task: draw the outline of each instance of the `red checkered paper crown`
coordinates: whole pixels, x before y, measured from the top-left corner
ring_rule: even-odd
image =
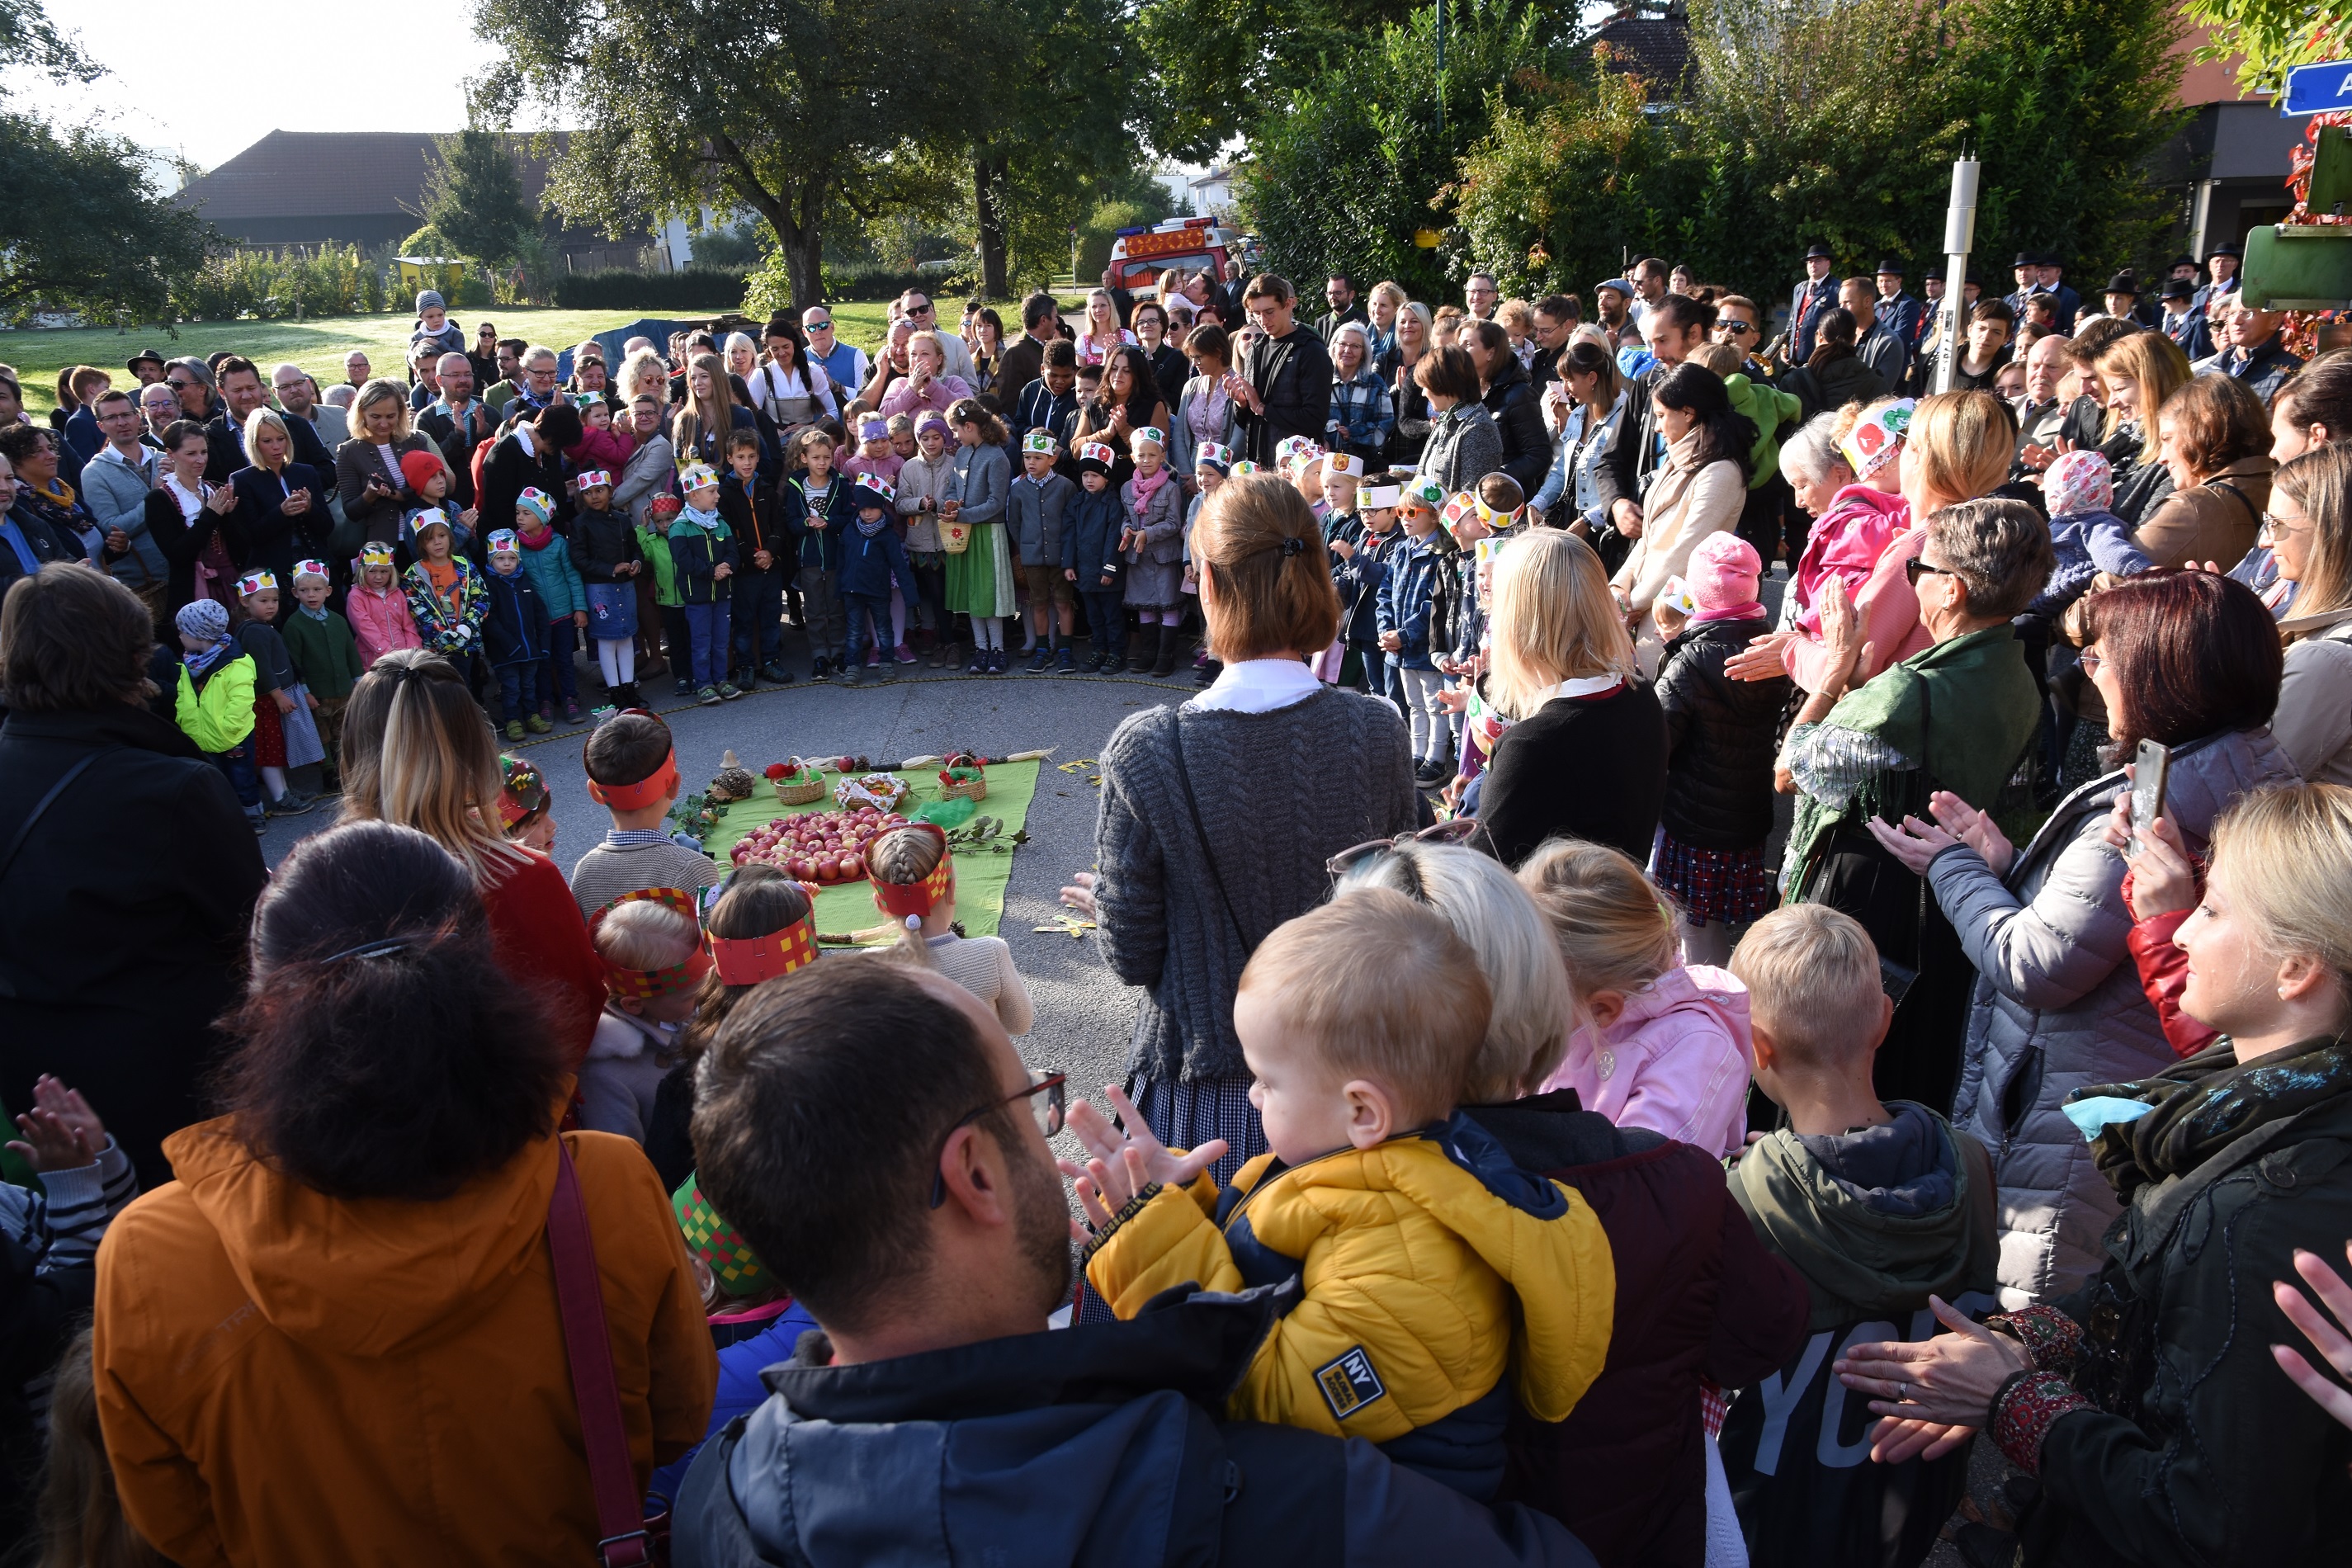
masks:
[[[927,833],[936,838],[940,847],[940,858],[931,872],[915,883],[892,883],[872,875],[872,856],[868,856],[868,867],[877,901],[885,911],[902,920],[910,919],[918,922],[929,914],[947,890],[951,876],[951,859],[944,829],[930,822],[915,822],[891,830],[893,834],[903,832]]]
[[[723,938],[706,931],[704,942],[723,984],[731,986],[751,984],[793,973],[814,962],[817,955],[816,932],[813,908],[807,915],[774,931],[746,938]]]
[[[609,989],[615,998],[646,1000],[698,985],[710,971],[714,961],[707,947],[696,945],[682,963],[655,970],[634,970],[603,960]],[[621,895],[598,910],[588,922],[592,936],[605,916],[622,905],[636,901],[653,901],[677,911],[699,930],[698,910],[693,893],[676,888],[642,889]]]

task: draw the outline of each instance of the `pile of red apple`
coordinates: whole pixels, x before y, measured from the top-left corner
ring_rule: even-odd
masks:
[[[738,866],[754,859],[775,867],[796,880],[824,885],[852,882],[866,877],[865,853],[875,837],[907,822],[904,815],[882,812],[871,806],[803,814],[776,818],[745,835],[731,847],[731,860]]]

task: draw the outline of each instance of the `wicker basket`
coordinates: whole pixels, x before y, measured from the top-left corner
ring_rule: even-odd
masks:
[[[974,769],[976,776],[968,781],[959,780],[950,777],[943,778],[940,791],[941,799],[968,799],[976,803],[985,798],[988,787],[984,772]]]
[[[803,770],[803,783],[791,783],[788,778],[772,781],[780,802],[786,805],[799,805],[813,803],[822,798],[825,793],[823,770],[794,758],[790,760],[793,765]]]
[[[969,547],[972,525],[969,523],[954,521],[941,520],[938,524],[941,550],[946,553],[958,554],[965,552]]]

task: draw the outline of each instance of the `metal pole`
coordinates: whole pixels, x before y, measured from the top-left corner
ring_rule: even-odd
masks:
[[[1945,238],[1946,264],[1946,290],[1939,308],[1938,338],[1944,346],[1930,391],[1938,395],[1950,390],[1961,353],[1963,312],[1969,258],[1971,248],[1981,165],[1971,156],[1964,156],[1953,164],[1952,184]]]

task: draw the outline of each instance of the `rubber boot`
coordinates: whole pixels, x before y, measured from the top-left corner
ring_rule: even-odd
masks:
[[[1163,678],[1172,673],[1183,650],[1181,627],[1163,626],[1158,658],[1150,672],[1154,678]]]
[[[1156,622],[1137,627],[1126,668],[1129,673],[1147,673],[1152,669],[1158,658],[1164,628]]]

